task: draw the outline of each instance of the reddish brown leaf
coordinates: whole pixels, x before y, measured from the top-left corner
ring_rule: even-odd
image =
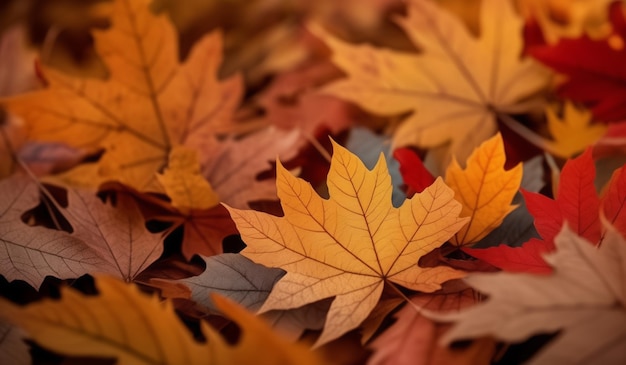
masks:
[[[143,194],[132,188],[115,183],[104,184],[102,190],[113,190],[119,193],[132,195],[139,203],[139,207],[145,219],[173,223],[172,230],[182,226],[183,230],[182,253],[188,261],[196,254],[207,256],[215,255],[223,252],[222,241],[227,236],[237,233],[236,227],[225,208],[219,205],[205,209],[191,209],[184,211],[175,208],[170,203],[156,195]]]
[[[495,351],[495,343],[488,339],[481,339],[474,342],[467,348],[459,349],[453,349],[440,346],[437,341],[450,325],[436,324],[431,320],[416,311],[414,307],[407,305],[396,315],[397,322],[374,341],[371,346],[375,351],[367,365],[381,365],[436,364],[488,364]],[[444,294],[418,294],[410,299],[419,307],[435,311],[453,311],[473,305],[477,300],[473,290],[467,289],[460,292]]]
[[[310,64],[290,72],[282,73],[275,78],[272,83],[259,97],[258,103],[264,108],[269,123],[284,129],[299,129],[304,136],[313,136],[316,130],[322,127],[330,129],[332,133],[337,133],[353,124],[355,114],[364,114],[349,103],[336,98],[312,91],[317,87],[341,76],[341,72],[333,65],[328,62]]]

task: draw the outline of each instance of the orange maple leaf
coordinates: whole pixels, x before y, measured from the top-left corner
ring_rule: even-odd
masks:
[[[228,208],[247,246],[241,253],[259,264],[285,269],[288,273],[277,282],[260,311],[295,308],[330,297],[335,297],[329,311],[324,329],[316,344],[320,345],[334,339],[361,324],[377,304],[386,283],[426,292],[437,291],[446,280],[462,277],[464,273],[448,267],[423,268],[417,265],[419,258],[445,242],[466,223],[467,219],[459,218],[460,204],[454,200],[454,192],[439,179],[421,193],[408,200],[399,208],[393,207],[391,199],[392,184],[382,153],[374,170],[369,171],[357,157],[334,142],[334,152],[327,181],[330,199],[322,199],[308,183],[293,176],[279,163],[277,167],[277,187],[285,217],[277,217],[265,213]]]
[[[106,180],[116,180],[143,191],[161,191],[154,174],[165,166],[171,149],[182,144],[196,149],[208,139],[228,127],[232,113],[238,104],[242,90],[240,78],[236,76],[220,83],[215,77],[221,58],[221,40],[219,34],[213,33],[202,38],[194,47],[185,63],[178,62],[178,48],[175,29],[164,15],[153,15],[148,8],[149,1],[115,0],[111,29],[94,32],[96,50],[109,69],[110,77],[106,80],[75,78],[43,66],[42,71],[48,84],[46,89],[4,100],[0,103],[26,120],[32,139],[64,142],[72,146],[96,150],[104,149],[105,153],[97,164],[82,165],[69,174],[65,179],[81,184],[96,186]]]
[[[455,197],[463,206],[461,216],[470,217],[469,223],[460,230],[452,239],[452,243],[459,246],[475,243],[500,225],[506,216],[518,206],[510,204],[520,187],[522,176],[522,164],[520,163],[510,170],[504,170],[504,164],[506,159],[503,141],[500,133],[480,145],[468,158],[466,168],[462,169],[455,158],[446,171],[445,181],[455,192]]]

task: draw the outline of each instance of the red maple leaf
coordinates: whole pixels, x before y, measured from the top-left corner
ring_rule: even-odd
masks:
[[[435,180],[434,176],[427,170],[419,156],[410,148],[405,147],[394,150],[393,156],[400,164],[400,170],[404,183],[406,186],[406,194],[408,198],[412,197],[415,193],[419,193],[432,184]]]
[[[554,200],[540,194],[522,191],[528,208],[535,219],[535,226],[542,239],[532,239],[520,247],[513,247],[502,245],[485,249],[463,249],[467,253],[506,271],[525,272],[550,272],[550,267],[542,260],[542,253],[554,250],[554,239],[566,221],[573,232],[595,244],[601,242],[601,232],[600,211],[615,228],[623,234],[626,234],[626,174],[623,167],[615,171],[600,199],[596,191],[594,183],[596,173],[592,155],[592,149],[588,148],[582,155],[567,162],[562,170],[557,194]]]
[[[621,2],[614,2],[609,9],[609,14],[612,25],[612,32],[608,37],[601,39],[593,39],[586,35],[577,38],[561,39],[556,45],[548,45],[537,35],[540,31],[536,23],[529,22],[525,30],[526,40],[526,52],[556,71],[567,76],[567,80],[558,87],[557,92],[562,97],[583,103],[592,110],[595,117],[600,120],[609,122],[623,120],[626,116],[626,47],[626,22]]]

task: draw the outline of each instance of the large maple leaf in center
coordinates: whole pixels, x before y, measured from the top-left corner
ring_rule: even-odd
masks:
[[[409,0],[407,4],[407,16],[397,21],[415,45],[424,52],[416,54],[376,48],[368,45],[351,45],[333,37],[317,27],[312,28],[333,51],[333,62],[347,74],[347,78],[331,84],[324,91],[353,102],[370,112],[386,115],[413,112],[394,133],[394,143],[399,146],[414,145],[425,148],[445,147],[435,158],[439,170],[443,170],[454,154],[458,160],[465,160],[480,143],[497,132],[496,118],[507,113],[528,112],[533,103],[532,96],[546,86],[549,79],[547,71],[531,59],[522,57],[522,18],[515,13],[510,0],[482,0],[480,15],[480,38],[473,37],[461,21],[429,0]]]
[[[285,217],[278,217],[261,212],[228,208],[247,246],[241,253],[254,261],[270,267],[279,267],[288,272],[274,286],[261,311],[296,308],[327,298],[335,297],[327,316],[325,327],[317,343],[322,344],[338,337],[361,324],[374,308],[380,299],[385,283],[425,292],[440,290],[442,282],[463,276],[462,272],[444,266],[423,268],[417,265],[419,258],[441,245],[453,235],[467,222],[467,218],[460,218],[461,205],[454,199],[454,192],[439,178],[421,193],[406,201],[398,208],[393,207],[391,198],[392,188],[391,179],[382,153],[374,170],[369,171],[357,157],[341,146],[334,144],[334,152],[327,180],[330,199],[321,198],[306,181],[293,177],[281,164],[277,165],[277,187]]]
[[[32,138],[50,141],[61,141],[73,146],[95,150],[104,149],[105,153],[98,164],[84,165],[73,175],[85,184],[96,185],[105,180],[117,180],[141,190],[161,190],[155,179],[155,173],[166,165],[170,150],[175,146],[184,145],[200,150],[203,141],[219,132],[230,122],[232,113],[239,102],[242,86],[238,76],[220,83],[215,77],[221,58],[221,40],[218,34],[207,35],[195,45],[184,64],[178,62],[178,44],[174,27],[163,15],[156,16],[148,10],[148,0],[118,0],[113,3],[112,25],[108,30],[94,32],[96,50],[108,68],[110,76],[106,80],[72,77],[43,66],[42,71],[48,84],[46,89],[2,101],[7,108],[26,120]]]

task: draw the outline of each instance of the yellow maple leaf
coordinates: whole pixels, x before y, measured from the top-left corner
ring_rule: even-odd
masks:
[[[259,264],[285,269],[288,273],[277,282],[260,311],[295,308],[326,298],[335,297],[328,313],[325,326],[317,345],[328,342],[357,327],[370,313],[378,302],[385,283],[425,292],[437,291],[445,281],[464,276],[462,272],[446,267],[423,268],[417,265],[419,258],[445,242],[466,223],[467,219],[459,218],[460,204],[454,200],[454,193],[440,178],[422,192],[405,201],[400,208],[393,207],[391,199],[392,184],[383,154],[371,172],[355,155],[333,142],[334,150],[327,182],[330,199],[322,199],[308,183],[293,176],[279,163],[277,167],[277,190],[285,216],[279,217],[255,211],[228,208],[247,246],[241,253]]]
[[[142,191],[151,190],[160,191],[161,187],[155,180],[155,174],[165,166],[171,149],[179,144],[197,148],[207,139],[226,128],[239,101],[242,90],[240,78],[236,76],[220,83],[215,77],[221,58],[221,37],[214,32],[197,41],[184,64],[179,63],[176,31],[164,15],[153,15],[148,8],[149,0],[116,0],[113,4],[112,26],[108,30],[94,32],[96,50],[109,69],[109,78],[105,80],[72,77],[44,66],[42,71],[49,85],[43,90],[3,100],[1,104],[26,121],[31,138],[49,141],[60,141],[76,147],[105,151],[98,164],[84,165],[66,176],[67,180],[95,186],[106,180],[117,180]]]
[[[468,158],[466,168],[463,170],[455,158],[446,171],[445,182],[455,191],[455,197],[463,206],[461,216],[470,218],[468,224],[459,230],[451,240],[453,244],[460,246],[475,243],[501,224],[503,220],[516,206],[511,203],[520,186],[522,177],[522,163],[507,171],[503,168],[506,159],[502,137],[498,134],[480,145]]]
[[[555,155],[566,159],[572,157],[597,141],[607,132],[607,126],[600,124],[591,124],[592,120],[592,114],[590,111],[574,106],[571,102],[566,102],[562,118],[560,118],[554,108],[546,108],[547,123],[548,129],[554,141],[546,141],[546,150]]]
[[[168,166],[164,173],[156,176],[158,180],[171,200],[172,206],[185,213],[189,213],[193,209],[207,209],[217,205],[219,202],[219,196],[214,192],[209,183],[201,174],[197,151],[181,146],[177,146],[171,151]]]
[[[211,296],[216,307],[240,326],[242,333],[237,345],[230,345],[217,332],[204,322],[200,324],[201,330],[209,339],[209,343],[198,343],[175,313],[170,301],[161,302],[158,297],[144,294],[135,285],[106,276],[96,276],[95,281],[99,295],[85,295],[67,287],[61,287],[61,300],[47,299],[22,307],[0,298],[0,318],[14,324],[23,329],[30,338],[47,349],[69,356],[80,356],[116,358],[119,365],[150,365],[154,364],[171,365],[200,365],[261,364],[265,365],[328,364],[322,356],[312,351],[304,344],[292,343],[273,332],[269,325],[237,304],[217,295]]]
[[[172,304],[168,301],[162,302],[155,296],[148,296],[140,292],[137,286],[106,276],[96,276],[96,285],[100,295],[88,296],[67,287],[61,287],[61,300],[47,299],[21,307],[0,298],[0,314],[8,321],[22,328],[30,338],[47,349],[71,356],[84,356],[116,358],[119,365],[158,364],[207,364],[208,346],[196,342],[191,334],[176,316]]]
[[[347,78],[331,83],[323,91],[355,103],[371,112],[384,115],[397,115],[401,113],[413,112],[394,132],[393,141],[396,146],[416,145],[422,148],[441,150],[427,156],[429,165],[442,172],[448,164],[452,155],[463,160],[483,141],[494,135],[497,130],[496,118],[512,113],[527,112],[536,108],[541,99],[533,96],[549,84],[549,72],[529,57],[521,57],[523,46],[522,32],[523,20],[516,13],[510,0],[483,0],[480,9],[480,38],[473,37],[462,22],[430,0],[408,0],[407,5],[407,17],[398,19],[398,23],[422,54],[417,54],[377,48],[367,45],[352,45],[338,39],[315,26],[310,29],[333,50],[333,62],[347,74]]]

